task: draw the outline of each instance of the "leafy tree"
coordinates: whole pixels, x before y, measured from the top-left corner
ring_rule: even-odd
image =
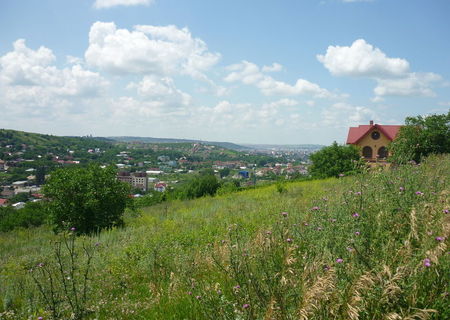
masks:
[[[207,195],[213,196],[216,192],[220,185],[215,176],[210,174],[201,174],[197,176],[187,184],[185,188],[183,197],[190,199],[197,198]]]
[[[398,163],[413,160],[419,163],[422,158],[430,154],[450,153],[450,111],[446,114],[426,116],[408,117],[405,120],[405,125],[400,130],[396,139],[390,144],[389,149],[392,154],[391,161]]]
[[[127,205],[131,200],[129,196],[130,188],[127,184],[121,182],[116,179],[116,173],[114,167],[101,168],[99,165],[92,164],[85,168],[75,167],[60,169],[54,171],[43,188],[43,193],[50,201],[48,207],[51,219],[57,230],[62,229],[67,225],[76,228],[77,232],[84,233],[89,233],[97,231],[101,229],[123,224],[122,216]]]
[[[336,177],[342,174],[348,174],[357,171],[359,166],[357,164],[360,160],[359,150],[354,145],[339,145],[335,142],[331,145],[320,150],[315,153],[311,154],[310,159],[312,163],[309,169],[311,175],[316,178],[322,178],[335,176]]]
[[[222,178],[227,177],[230,173],[231,170],[227,167],[224,168],[220,170],[219,171],[220,177]]]

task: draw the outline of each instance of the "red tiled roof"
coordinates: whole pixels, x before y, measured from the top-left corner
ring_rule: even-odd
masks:
[[[347,144],[355,144],[367,134],[374,129],[376,129],[383,133],[388,139],[392,141],[396,136],[398,134],[399,130],[402,126],[400,125],[383,125],[376,124],[372,125],[360,125],[357,127],[350,127],[349,130],[347,140]]]

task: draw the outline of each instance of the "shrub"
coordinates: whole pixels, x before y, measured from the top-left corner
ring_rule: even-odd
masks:
[[[130,200],[129,194],[130,190],[128,185],[117,180],[114,167],[102,168],[97,165],[91,165],[86,168],[73,167],[54,171],[43,189],[44,195],[50,199],[48,209],[52,221],[58,230],[64,229],[64,225],[67,224],[76,228],[77,232],[84,233],[90,233],[105,228],[123,224],[122,217],[127,204]]]

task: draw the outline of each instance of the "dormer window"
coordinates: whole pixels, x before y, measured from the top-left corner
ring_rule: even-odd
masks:
[[[380,137],[380,133],[377,131],[373,131],[371,134],[371,136],[373,140],[378,140]]]

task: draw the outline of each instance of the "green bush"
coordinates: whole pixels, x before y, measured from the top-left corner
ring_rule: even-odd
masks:
[[[26,203],[25,207],[21,209],[15,209],[12,207],[0,207],[0,231],[4,232],[12,230],[16,228],[26,228],[39,226],[48,222],[48,215],[45,209],[45,203],[41,201],[42,202],[32,202]]]
[[[76,167],[64,169],[59,169],[54,171],[43,188],[43,193],[49,200],[48,210],[53,223],[58,230],[63,230],[69,225],[75,228],[80,233],[89,233],[98,231],[104,228],[108,228],[123,224],[122,217],[127,204],[132,200],[129,195],[130,189],[128,185],[117,180],[115,169],[112,167],[102,168],[97,165],[91,165],[86,168]]]

